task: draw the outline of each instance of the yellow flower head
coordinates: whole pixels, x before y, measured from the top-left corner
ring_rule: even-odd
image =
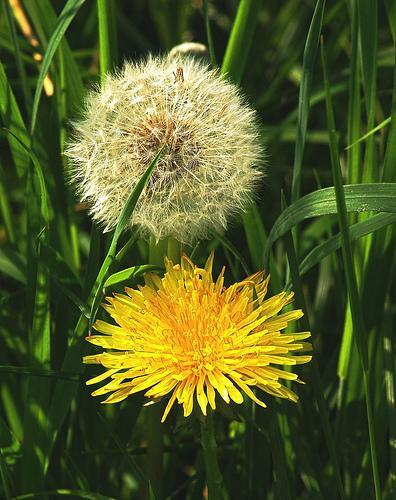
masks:
[[[145,285],[136,290],[126,288],[127,295],[119,294],[107,299],[108,303],[105,308],[116,322],[117,326],[98,320],[93,327],[102,334],[89,336],[87,341],[112,351],[85,357],[83,362],[101,364],[108,370],[86,383],[91,385],[110,377],[111,381],[91,394],[96,395],[111,393],[104,403],[116,403],[139,391],[146,391],[145,396],[155,399],[171,395],[161,421],[164,421],[176,400],[183,405],[185,417],[191,414],[195,399],[206,416],[208,402],[212,409],[216,408],[216,391],[225,402],[243,403],[243,392],[260,406],[267,407],[252,391],[253,385],[272,395],[296,401],[298,396],[280,383],[280,379],[300,381],[296,374],[280,369],[276,365],[293,365],[309,362],[312,356],[300,354],[310,349],[310,344],[303,341],[311,336],[309,332],[281,334],[290,321],[298,320],[303,314],[301,309],[278,314],[284,306],[292,301],[293,293],[282,292],[265,300],[269,278],[264,279],[262,271],[228,287],[224,287],[224,268],[215,282],[212,277],[213,253],[203,269],[196,266],[184,255],[179,266],[165,259],[166,273],[162,279],[154,274],[146,274]]]

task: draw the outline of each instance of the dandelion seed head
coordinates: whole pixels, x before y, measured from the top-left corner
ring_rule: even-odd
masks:
[[[196,59],[184,56],[173,55],[168,57],[151,57],[137,64],[127,63],[117,74],[107,75],[101,87],[91,92],[87,98],[83,118],[74,125],[74,134],[65,151],[72,163],[72,178],[83,201],[89,204],[92,217],[103,225],[105,231],[113,228],[128,197],[162,145],[164,149],[147,187],[143,191],[129,225],[136,226],[141,236],[147,238],[152,235],[156,239],[172,237],[189,244],[197,238],[207,237],[227,226],[230,217],[247,206],[263,173],[264,150],[259,136],[256,113],[246,104],[237,87]]]

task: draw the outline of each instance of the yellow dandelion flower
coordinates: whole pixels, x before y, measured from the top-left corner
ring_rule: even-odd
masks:
[[[251,388],[255,386],[271,395],[297,401],[297,395],[279,380],[299,381],[297,374],[279,369],[279,365],[294,365],[309,362],[312,357],[303,353],[310,350],[310,344],[304,341],[310,336],[310,332],[286,333],[281,332],[289,323],[303,316],[302,310],[293,310],[279,315],[281,309],[292,301],[293,293],[282,292],[265,300],[269,279],[259,272],[226,288],[224,284],[224,268],[215,281],[212,276],[213,253],[203,269],[196,266],[186,256],[182,257],[180,265],[165,259],[166,273],[162,279],[154,274],[146,274],[144,285],[137,290],[126,288],[126,294],[115,294],[104,307],[115,321],[116,326],[97,319],[94,327],[100,334],[87,337],[88,341],[111,351],[85,357],[83,362],[103,365],[108,370],[86,383],[93,384],[110,378],[110,382],[92,393],[96,396],[111,393],[104,403],[115,403],[143,390],[148,398],[156,399],[171,395],[162,418],[163,423],[176,400],[183,407],[185,416],[191,415],[195,399],[206,416],[208,403],[212,409],[216,409],[216,394],[226,402],[243,403],[243,393],[263,407],[267,407],[255,394]]]

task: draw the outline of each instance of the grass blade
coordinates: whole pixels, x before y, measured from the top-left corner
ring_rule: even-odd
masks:
[[[203,0],[202,8],[203,10],[203,14],[205,22],[206,34],[209,52],[211,63],[214,69],[215,68],[217,67],[216,57],[214,47],[211,30],[209,17],[208,14],[208,0]]]
[[[69,347],[62,365],[62,371],[70,372],[81,373],[83,369],[81,359],[87,349],[85,343],[81,342],[81,339],[86,332],[90,330],[103,294],[103,286],[108,276],[110,266],[115,258],[117,244],[120,236],[132,214],[134,208],[140,195],[147,183],[159,159],[162,149],[160,150],[143,175],[129,197],[123,209],[118,222],[108,251],[105,259],[101,267],[91,291],[88,300],[88,304],[92,303],[89,320],[81,313],[74,331],[72,342]],[[51,402],[48,418],[49,424],[49,435],[46,449],[45,450],[45,471],[47,471],[49,463],[49,458],[53,448],[58,433],[70,407],[71,402],[75,394],[78,387],[78,383],[70,381],[58,381],[55,387]]]
[[[18,72],[22,90],[26,112],[30,110],[32,95],[28,83],[25,68],[22,59],[21,52],[18,41],[14,19],[11,9],[10,2],[6,0],[3,0],[3,4],[6,14],[14,50]]]
[[[111,266],[115,258],[117,245],[119,239],[122,233],[130,219],[140,195],[143,190],[146,186],[161,155],[164,146],[162,146],[149,166],[131,193],[123,208],[116,226],[110,245],[109,249],[96,279],[96,282],[94,286],[95,292],[92,303],[89,326],[89,332],[91,329],[92,325],[95,320],[98,309],[103,296],[103,287],[106,280]]]
[[[255,202],[243,216],[244,228],[247,240],[250,255],[255,270],[261,269],[263,263],[262,258],[267,238],[266,232],[258,208]]]
[[[136,266],[130,267],[116,273],[110,275],[104,283],[103,287],[106,288],[131,280],[138,277],[147,272],[160,272],[163,268],[159,266],[151,265],[142,265],[140,266]]]
[[[315,397],[326,442],[327,447],[333,467],[333,471],[336,480],[338,492],[341,499],[345,498],[343,485],[341,477],[339,464],[335,442],[332,431],[326,402],[324,397],[322,379],[317,361],[314,356],[311,362],[313,375],[311,379],[314,389]],[[303,330],[311,332],[311,328],[307,313],[307,308],[303,292],[303,288],[299,270],[298,262],[293,240],[290,232],[285,235],[286,248],[290,270],[296,295],[296,301],[298,306],[304,310],[305,314],[300,320]]]
[[[301,262],[299,266],[300,277],[306,273],[326,257],[341,248],[342,242],[340,232],[327,240],[310,251]],[[385,214],[381,213],[373,216],[366,220],[359,222],[349,227],[351,241],[356,240],[366,235],[379,230],[386,226],[396,223],[396,214]],[[290,283],[286,283],[286,288],[290,288]]]
[[[352,320],[354,328],[353,331],[363,371],[363,375],[365,394],[371,458],[375,493],[376,499],[381,499],[381,492],[376,445],[372,405],[373,403],[369,380],[368,348],[366,334],[360,302],[349,231],[347,215],[347,209],[341,175],[332,103],[332,99],[329,90],[329,82],[323,44],[322,42],[321,50],[324,79],[326,91],[326,108],[329,133],[331,162],[333,178],[342,243],[344,269],[351,309]]]
[[[5,497],[6,500],[10,500],[11,498],[11,488],[9,484],[8,473],[8,472],[5,459],[3,453],[3,451],[0,447],[0,473],[1,479],[3,486],[3,490]]]
[[[97,0],[99,31],[100,70],[101,78],[103,80],[105,74],[110,71],[117,63],[117,59],[118,57],[117,52],[116,29],[115,4],[113,0]]]
[[[17,253],[7,247],[3,246],[0,250],[0,271],[23,284],[27,284],[26,269],[26,263],[22,257]]]
[[[241,82],[243,73],[248,60],[248,56],[251,45],[253,39],[258,11],[261,4],[261,0],[241,0],[239,4],[235,20],[230,34],[222,64],[221,72],[229,77],[233,81],[238,84]]]
[[[47,73],[55,53],[67,29],[80,8],[85,1],[86,0],[68,0],[59,16],[57,23],[48,44],[43,60],[36,86],[36,89],[33,102],[32,111],[30,130],[31,135],[33,135],[35,130],[39,103],[43,87],[45,76]]]
[[[316,4],[309,30],[304,50],[302,74],[299,93],[297,125],[297,136],[295,146],[291,198],[292,203],[296,201],[300,196],[302,163],[306,136],[309,110],[310,106],[310,99],[314,67],[319,40],[322,28],[323,16],[325,4],[325,0],[318,0]]]
[[[347,153],[347,174],[348,182],[353,183],[358,183],[360,179],[361,174],[360,170],[361,166],[361,150],[360,145],[356,142],[360,136],[361,120],[361,88],[359,58],[358,21],[358,17],[357,6],[358,0],[351,0],[350,5],[351,29],[351,39],[352,37],[351,50],[350,75],[348,85],[348,119],[347,140],[348,144],[354,145]]]
[[[338,213],[334,187],[321,189],[304,196],[284,210],[275,222],[268,236],[265,252],[265,263],[267,260],[271,246],[278,238],[282,236],[294,226],[309,218]],[[343,188],[347,212],[360,212],[371,211],[396,213],[396,183],[371,183],[373,184],[349,185],[344,185]]]
[[[11,132],[8,137],[10,149],[16,169],[18,177],[22,177],[27,171],[29,163],[29,156],[26,151],[21,145],[21,143],[28,147],[30,144],[30,139],[25,127],[23,119],[16,100],[13,93],[2,64],[0,60],[0,113],[4,126]]]

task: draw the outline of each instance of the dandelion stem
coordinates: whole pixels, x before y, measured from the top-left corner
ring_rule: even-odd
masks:
[[[162,497],[163,456],[163,448],[164,444],[163,427],[161,423],[161,418],[163,410],[162,406],[156,404],[147,408],[147,476],[157,499]],[[163,266],[164,262],[164,257],[167,256],[175,263],[180,262],[180,243],[175,240],[161,240],[157,242],[152,238],[149,245],[149,263],[154,265]]]
[[[168,239],[167,248],[167,257],[175,264],[179,262],[180,261],[181,251],[181,244],[177,240],[170,238]]]
[[[201,442],[203,451],[206,474],[206,478],[208,490],[208,500],[218,500],[223,498],[222,489],[222,478],[217,459],[217,447],[215,437],[213,416],[210,408],[207,415],[200,423],[201,431]]]
[[[163,458],[163,428],[160,422],[161,419],[162,407],[156,404],[147,408],[147,476],[156,498],[162,498]]]

